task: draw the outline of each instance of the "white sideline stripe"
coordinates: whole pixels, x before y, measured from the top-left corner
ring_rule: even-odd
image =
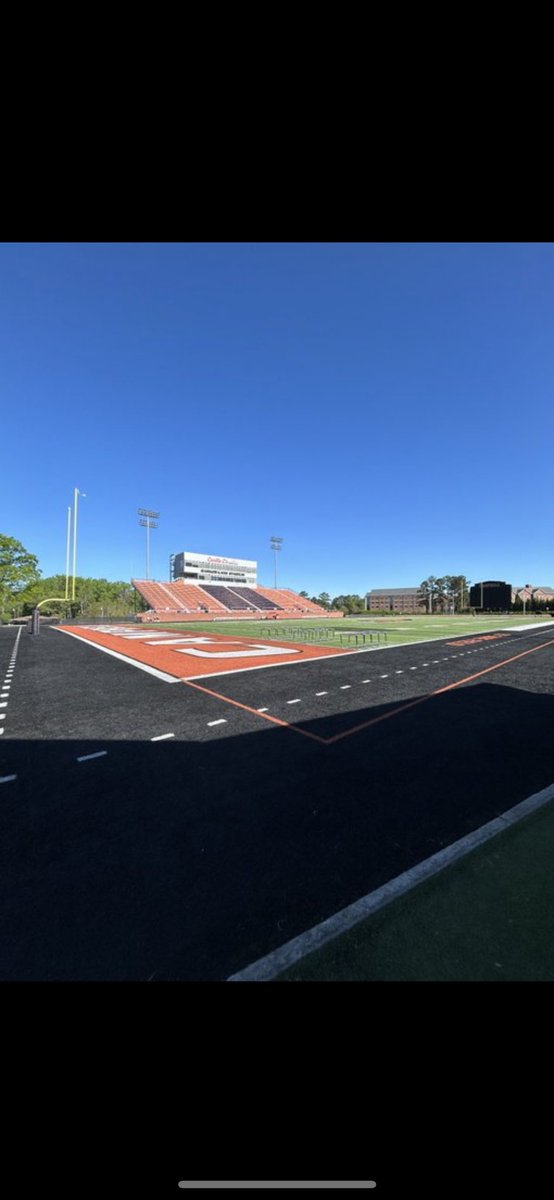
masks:
[[[150,739],[152,742],[169,739],[175,737],[174,733],[166,733],[166,734],[153,737]]]
[[[520,626],[499,627],[504,631],[529,631],[531,627],[534,632],[539,632],[543,629],[548,627],[554,625],[554,621],[548,621],[540,623],[540,629],[535,626],[531,626],[528,624]]]
[[[0,783],[3,783],[15,780],[18,776],[15,774],[4,777],[0,777]]]
[[[444,635],[440,638],[411,640],[405,643],[394,643],[372,647],[366,647],[348,651],[343,651],[337,655],[325,655],[294,659],[286,662],[270,663],[200,674],[196,676],[175,677],[109,649],[56,626],[51,626],[54,631],[65,633],[88,645],[112,655],[133,666],[137,667],[170,683],[185,683],[220,677],[218,676],[262,670],[325,661],[335,658],[403,648],[407,646],[426,644],[452,638],[457,634]],[[533,635],[541,634],[543,629],[554,622],[545,622],[539,629],[532,627]],[[470,633],[460,634],[460,638],[490,631],[478,628]],[[509,631],[515,627],[503,627],[504,630]],[[520,628],[527,631],[530,626],[524,626]],[[18,639],[22,628],[18,632]],[[495,629],[490,632],[499,632]]]
[[[129,665],[133,666],[169,683],[175,683],[182,682],[181,678],[172,676],[149,665],[128,657],[117,651],[110,649],[88,639],[83,638],[66,630],[56,627],[50,627],[56,632],[60,632],[76,639],[82,645],[88,646],[101,651],[118,659]]]
[[[421,862],[357,901],[233,975],[229,977],[229,981],[262,980],[272,979],[292,965],[338,936],[346,932],[366,918],[465,856],[478,847],[554,799],[554,783],[541,791],[530,796],[494,819]]]
[[[107,751],[103,750],[103,751],[96,752],[88,755],[78,757],[76,761],[81,762],[107,755]]]
[[[209,726],[213,726],[218,725],[223,723],[227,723],[227,719],[216,719],[218,720],[211,721],[206,724]]]
[[[284,662],[263,664],[253,667],[246,667],[228,670],[221,670],[196,676],[183,677],[180,681],[185,683],[190,681],[194,681],[247,671],[269,669],[322,661],[328,661],[332,658],[366,654],[415,646],[451,640],[455,637],[469,637],[486,632],[499,632],[499,630],[485,627],[458,634],[455,632],[443,635],[439,638],[410,640],[404,643],[396,643],[358,648],[354,650],[342,651],[340,655],[332,656],[324,655]],[[551,622],[545,622],[540,629],[532,626],[532,635],[540,634]],[[523,626],[523,630],[528,630],[530,626]],[[502,627],[509,631],[514,627]],[[422,666],[429,666],[427,662]]]

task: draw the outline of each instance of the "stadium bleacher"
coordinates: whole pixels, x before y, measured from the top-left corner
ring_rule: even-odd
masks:
[[[254,587],[188,583],[182,580],[161,583],[157,581],[132,579],[132,584],[149,605],[149,612],[138,614],[139,620],[146,622],[166,620],[173,621],[208,619],[251,619],[256,615],[263,615],[263,619],[276,619],[297,618],[317,615],[335,618],[344,616],[341,612],[329,612],[289,589],[274,589]]]
[[[240,597],[244,599],[247,603],[252,604],[257,610],[275,610],[283,607],[263,596],[260,591],[249,587],[235,585],[232,590]]]
[[[243,611],[247,606],[245,602],[241,597],[236,595],[229,587],[222,585],[206,584],[202,584],[201,591],[206,593],[216,599],[229,610],[234,611]]]

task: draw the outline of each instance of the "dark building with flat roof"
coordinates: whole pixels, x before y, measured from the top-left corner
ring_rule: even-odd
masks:
[[[474,584],[470,589],[470,607],[479,608],[490,611],[509,611],[512,603],[512,585],[502,581],[484,581]]]

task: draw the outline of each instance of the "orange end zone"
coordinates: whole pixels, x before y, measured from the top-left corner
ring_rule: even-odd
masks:
[[[125,657],[164,672],[178,679],[188,680],[275,665],[341,655],[348,652],[342,649],[278,642],[273,637],[269,643],[259,639],[225,635],[217,633],[188,634],[184,631],[153,630],[137,626],[60,626],[61,630],[117,653]]]

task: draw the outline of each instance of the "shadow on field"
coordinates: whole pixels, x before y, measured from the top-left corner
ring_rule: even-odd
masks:
[[[0,785],[1,839],[0,979],[147,980],[222,979],[553,781],[552,737],[554,698],[485,682],[449,692],[330,747],[319,745],[288,729],[264,726],[258,731],[200,741],[49,740],[1,738],[0,776],[17,775],[17,779]],[[334,729],[374,718],[398,707],[397,703],[336,716]],[[329,737],[329,720],[307,722],[309,731]],[[101,750],[108,754],[79,764],[76,757]]]

